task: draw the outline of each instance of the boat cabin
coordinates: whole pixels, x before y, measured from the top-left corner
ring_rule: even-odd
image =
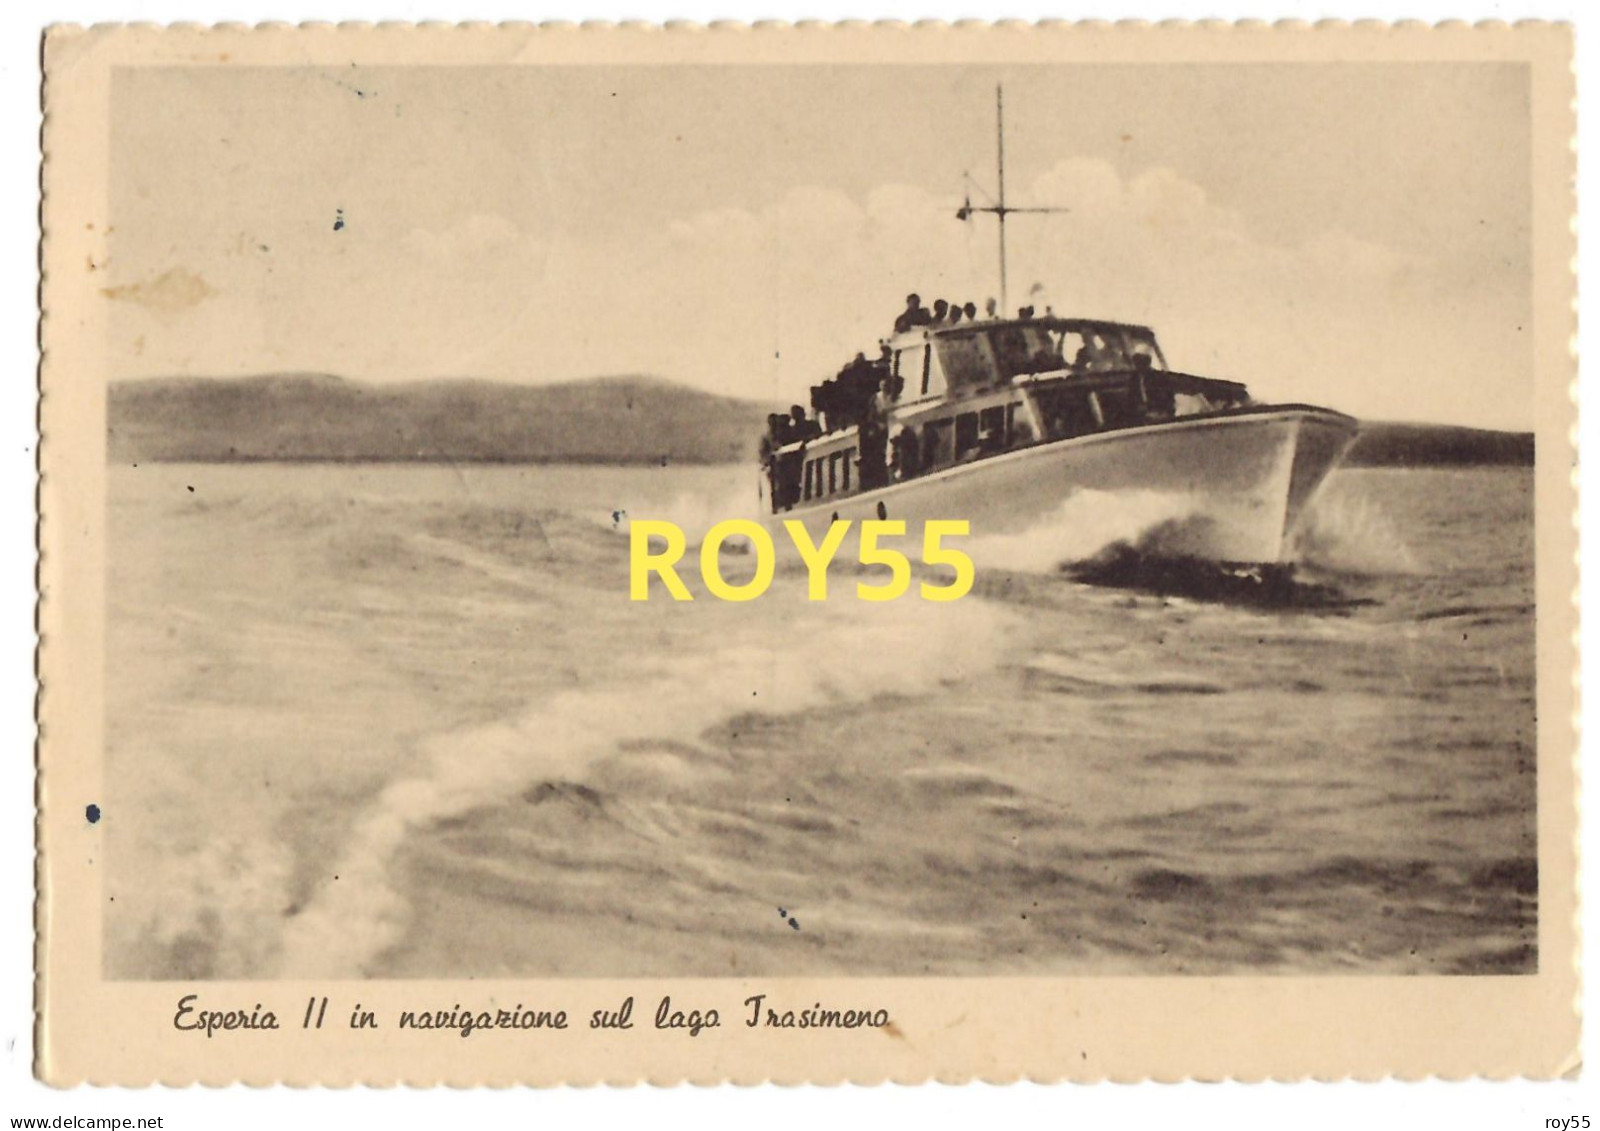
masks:
[[[1049,317],[919,326],[884,341],[884,356],[875,363],[858,362],[835,380],[850,387],[836,395],[814,397],[814,403],[829,405],[821,435],[774,446],[767,458],[771,507],[775,513],[881,488],[1029,446],[1196,415],[1229,411],[1250,403],[1242,384],[1171,372],[1151,329],[1134,324]]]

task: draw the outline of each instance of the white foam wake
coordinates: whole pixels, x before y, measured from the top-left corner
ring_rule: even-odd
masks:
[[[687,546],[692,549],[698,546],[705,533],[718,523],[730,519],[759,519],[761,506],[752,475],[750,484],[728,486],[722,489],[679,493],[670,501],[663,504],[616,510],[596,517],[606,528],[625,536],[630,532],[632,521],[636,519],[671,521],[685,533]]]
[[[841,600],[809,607],[801,600],[799,613],[781,637],[771,633],[770,619],[742,642],[712,647],[696,655],[660,656],[639,676],[616,685],[561,692],[534,705],[518,719],[438,736],[425,745],[425,773],[388,785],[354,829],[335,872],[339,879],[322,887],[286,927],[279,974],[294,977],[357,977],[402,938],[410,915],[406,901],[390,882],[390,865],[413,833],[438,821],[515,798],[537,781],[581,779],[593,763],[629,741],[659,739],[690,741],[723,720],[749,712],[789,714],[835,702],[864,701],[885,693],[926,693],[945,679],[966,679],[996,664],[1013,615],[976,599],[939,606],[909,599],[880,606]]]
[[[1110,546],[1121,542],[1157,554],[1163,547],[1147,544],[1161,541],[1163,533],[1180,529],[1186,522],[1203,521],[1204,501],[1192,495],[1144,490],[1106,491],[1084,489],[1072,493],[1051,513],[1026,530],[1015,534],[979,536],[972,539],[969,551],[981,574],[986,567],[1044,574],[1064,565],[1089,560]]]
[[[1373,496],[1346,483],[1331,483],[1315,497],[1290,539],[1290,552],[1292,561],[1332,572],[1366,576],[1407,575],[1422,573],[1422,568],[1391,515]]]

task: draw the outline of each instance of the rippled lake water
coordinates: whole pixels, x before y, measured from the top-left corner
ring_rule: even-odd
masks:
[[[1135,496],[1075,498],[1055,535],[980,547],[977,589],[961,602],[865,604],[848,596],[809,604],[802,571],[784,567],[770,593],[753,603],[628,601],[627,516],[669,517],[694,530],[749,506],[754,487],[747,469],[262,465],[113,467],[110,484],[106,921],[108,974],[117,978],[1073,973],[1516,973],[1536,968],[1532,471],[1341,471],[1327,484],[1299,538],[1301,565],[1286,587],[1082,566],[1134,545],[1156,514]]]

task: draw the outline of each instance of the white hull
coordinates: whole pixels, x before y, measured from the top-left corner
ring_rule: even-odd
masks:
[[[833,518],[859,521],[882,517],[908,521],[908,532],[920,539],[920,523],[930,519],[967,519],[973,538],[1019,534],[1047,523],[1076,491],[1148,492],[1172,497],[1182,518],[1163,532],[1160,552],[1228,563],[1275,563],[1284,561],[1288,538],[1310,497],[1354,441],[1357,425],[1351,418],[1329,410],[1296,406],[1162,423],[1062,440],[946,469],[931,475],[862,494],[801,506],[766,518],[775,529],[786,519],[801,519],[815,540],[820,540]]]

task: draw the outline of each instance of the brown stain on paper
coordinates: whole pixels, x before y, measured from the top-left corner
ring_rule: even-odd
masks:
[[[173,268],[149,281],[102,288],[100,293],[111,300],[132,302],[159,314],[174,315],[194,307],[218,292],[199,275],[180,268]]]

